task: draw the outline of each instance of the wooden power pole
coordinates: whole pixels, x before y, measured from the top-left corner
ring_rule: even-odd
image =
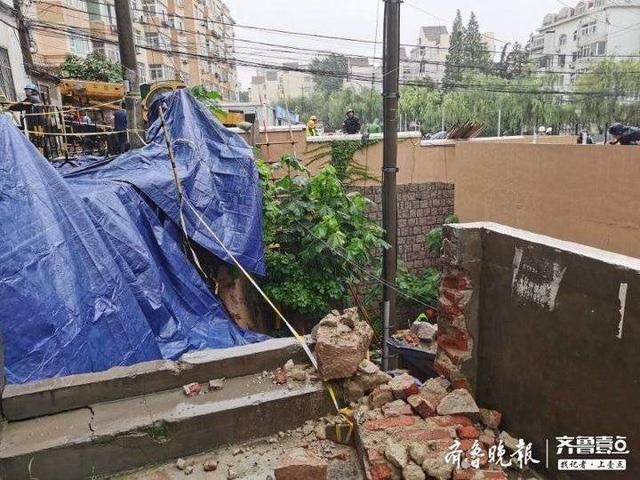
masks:
[[[383,289],[384,335],[384,368],[388,370],[397,367],[397,358],[390,358],[387,340],[396,330],[396,292],[393,287],[396,281],[397,263],[397,177],[398,109],[399,87],[400,47],[400,8],[401,0],[385,0],[384,23],[383,82],[384,135],[383,158],[383,227],[385,231],[385,241],[391,246],[383,252],[383,278],[385,282]]]
[[[120,56],[123,73],[123,81],[126,93],[125,100],[125,106],[128,116],[128,128],[137,130],[139,132],[129,133],[129,141],[131,148],[138,148],[142,146],[141,135],[139,135],[144,128],[144,123],[142,115],[140,87],[138,72],[136,52],[129,0],[115,0],[114,4],[115,8]]]

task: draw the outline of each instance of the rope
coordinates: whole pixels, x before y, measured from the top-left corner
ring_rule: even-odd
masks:
[[[31,130],[25,130],[25,132],[39,136],[70,136],[74,137],[93,136],[98,136],[111,135],[123,133],[132,132],[136,133],[144,130],[134,129],[127,129],[125,130],[111,131],[97,132],[77,133],[73,132],[57,133],[42,132]]]
[[[93,110],[97,110],[101,107],[114,104],[118,104],[122,102],[122,99],[117,100],[87,107],[60,107],[55,105],[35,104],[28,102],[13,102],[7,103],[11,105],[22,104],[29,105],[37,107],[49,107],[57,109],[61,109],[55,111],[49,112],[27,113],[22,114],[25,116],[38,116],[57,115],[70,112],[77,111]]]

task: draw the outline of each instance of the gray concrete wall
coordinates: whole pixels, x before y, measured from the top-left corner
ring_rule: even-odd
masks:
[[[469,320],[479,325],[474,339],[477,367],[474,385],[479,405],[503,411],[503,427],[515,435],[533,442],[537,454],[544,462],[546,441],[549,440],[550,477],[556,479],[640,479],[640,350],[640,260],[493,224],[469,224],[450,227],[456,229],[458,236],[474,238],[481,230],[482,258],[480,288],[480,306],[477,318]],[[557,436],[627,436],[629,453],[626,457],[628,464],[627,472],[564,473],[555,471]],[[595,458],[588,455],[578,455],[572,458]]]

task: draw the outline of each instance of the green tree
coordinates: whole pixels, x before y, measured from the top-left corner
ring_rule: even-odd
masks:
[[[462,81],[464,72],[463,66],[465,59],[465,50],[464,46],[465,38],[465,31],[460,10],[457,10],[456,16],[454,21],[450,38],[450,45],[446,60],[444,77],[443,82],[443,90],[450,90]]]
[[[486,73],[490,71],[492,64],[491,56],[486,44],[483,39],[475,13],[472,10],[467,27],[464,34],[463,59],[462,63],[467,67],[467,71],[482,72]]]
[[[500,60],[496,68],[496,72],[498,76],[504,79],[510,80],[523,78],[529,75],[530,71],[529,55],[519,42],[515,42],[509,50],[510,44],[505,44],[505,45],[502,51]]]
[[[344,79],[348,73],[348,61],[345,55],[331,53],[328,57],[316,58],[311,62],[311,69],[314,74],[314,84],[318,90],[326,94],[333,93],[343,88]]]
[[[313,178],[295,158],[288,156],[272,167],[260,161],[259,165],[264,195],[264,242],[268,247],[266,252],[267,276],[264,280],[265,292],[277,303],[291,313],[320,316],[334,308],[342,308],[348,300],[348,285],[357,281],[361,272],[353,268],[353,263],[370,268],[377,250],[387,246],[382,239],[383,231],[377,224],[366,216],[368,201],[362,194],[355,192],[347,193],[333,166],[327,165]]]
[[[64,61],[59,68],[65,77],[83,80],[93,81],[116,82],[122,81],[122,68],[120,64],[112,62],[99,52],[93,51],[85,58],[70,54],[66,56]]]
[[[587,73],[579,75],[576,86],[576,94],[571,100],[579,112],[579,117],[582,123],[595,123],[601,126],[615,122],[620,122],[634,124],[640,123],[640,61],[630,60],[618,61],[610,59],[592,64]]]

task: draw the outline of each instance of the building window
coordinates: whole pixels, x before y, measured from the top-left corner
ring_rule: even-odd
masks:
[[[595,55],[600,56],[602,56],[606,54],[606,41],[601,41],[594,44]]]
[[[565,67],[566,63],[566,55],[559,55],[558,58],[558,67],[563,68]]]
[[[165,76],[164,65],[160,64],[150,64],[149,67],[150,80],[153,81],[160,81],[165,79]]]
[[[567,36],[566,34],[562,34],[559,39],[559,45],[561,46],[565,46],[567,43]]]
[[[572,55],[572,62],[575,63],[578,57],[578,52],[573,52]]]
[[[573,32],[573,40],[576,41],[577,39],[577,30]]]
[[[145,36],[146,45],[153,48],[160,48],[160,45],[159,34],[155,32],[147,32],[146,31]]]
[[[87,3],[84,2],[86,1],[80,0],[66,0],[66,4],[75,9],[79,10],[86,11]]]
[[[17,101],[16,94],[9,57],[8,50],[4,48],[0,48],[0,97],[4,96],[9,101]]]
[[[69,48],[72,53],[76,55],[86,57],[90,52],[90,48],[88,40],[82,37],[74,35],[69,35]]]
[[[146,69],[144,63],[138,62],[137,63],[137,67],[139,79],[140,82],[143,83],[147,81]]]

